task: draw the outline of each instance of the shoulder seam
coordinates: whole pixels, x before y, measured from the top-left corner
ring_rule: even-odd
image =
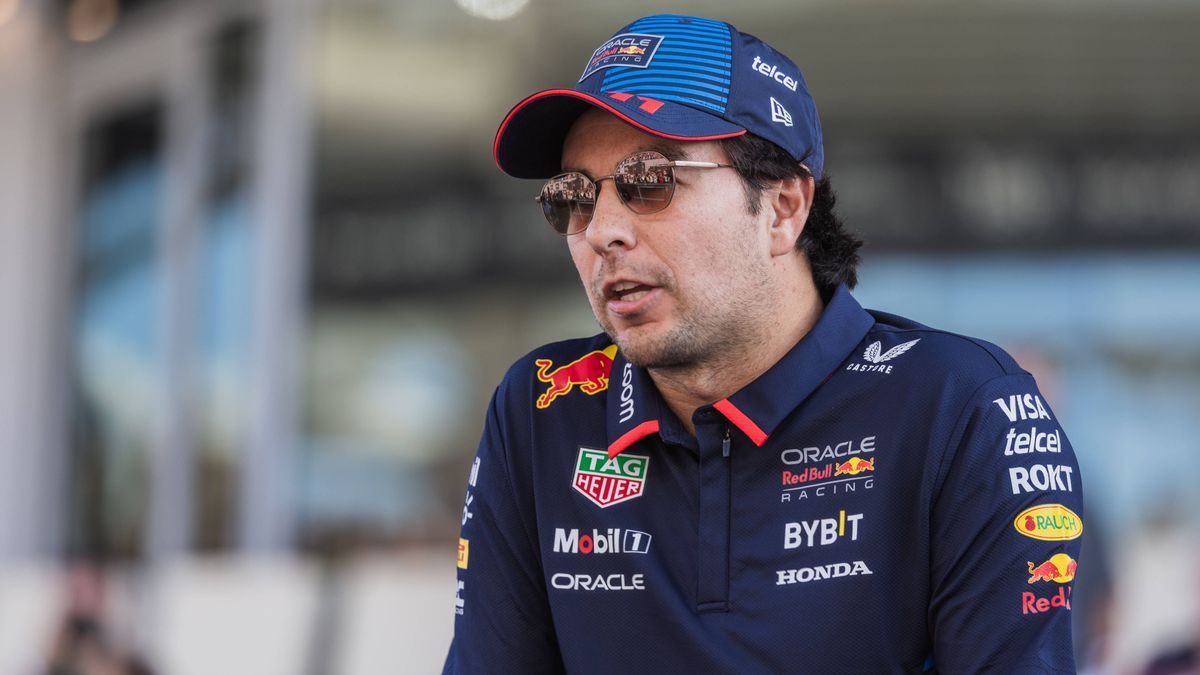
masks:
[[[935,476],[935,481],[930,496],[930,507],[940,493],[944,484],[945,476],[943,472],[945,468],[950,446],[958,435],[956,433],[965,416],[969,413],[979,392],[997,381],[1008,377],[1029,376],[1027,372],[1022,371],[1014,373],[1005,373],[988,379],[981,383],[967,396],[964,404],[956,418],[954,425],[951,429],[951,433],[941,451]]]
[[[985,352],[1001,371],[1003,375],[1018,374],[1027,372],[1017,364],[1017,371],[1011,371],[998,359],[986,342],[981,339],[944,330],[925,326],[914,328],[895,328],[891,327],[879,328],[882,324],[877,323],[867,334],[877,331],[895,333],[905,333],[922,332],[938,334],[966,341]]]

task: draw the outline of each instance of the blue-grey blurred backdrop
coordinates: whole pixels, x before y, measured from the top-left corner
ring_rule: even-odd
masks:
[[[723,18],[790,54],[804,70],[824,120],[827,163],[844,217],[867,241],[857,297],[863,304],[998,342],[1035,374],[1076,447],[1086,488],[1086,536],[1073,611],[1081,669],[1102,673],[1169,672],[1196,666],[1200,627],[1200,91],[1200,4],[1187,0],[840,0],[758,0],[754,3],[505,0],[0,0],[0,673],[32,673],[57,665],[80,673],[436,673],[449,641],[453,614],[453,562],[464,484],[490,393],[511,361],[542,342],[596,332],[561,239],[546,227],[532,200],[537,184],[505,178],[491,163],[491,135],[511,105],[535,89],[572,84],[594,46],[634,17],[663,9]]]

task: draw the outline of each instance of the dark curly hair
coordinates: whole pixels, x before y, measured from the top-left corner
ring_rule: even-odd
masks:
[[[860,261],[858,250],[864,242],[848,230],[835,212],[836,196],[827,175],[816,181],[813,203],[797,247],[808,259],[816,286],[823,296],[828,298],[840,283],[852,288],[858,283],[856,269]],[[749,210],[754,214],[759,212],[761,194],[770,182],[793,177],[811,177],[811,173],[778,145],[750,133],[722,140],[720,144],[743,180]]]

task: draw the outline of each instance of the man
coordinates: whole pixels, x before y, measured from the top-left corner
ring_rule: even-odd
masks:
[[[564,236],[603,335],[542,346],[513,366],[494,395],[468,484],[459,549],[455,636],[444,670],[458,673],[1071,672],[1070,601],[1082,534],[1080,477],[1071,447],[1030,375],[996,346],[861,308],[851,296],[859,243],[835,218],[816,109],[800,71],[786,56],[723,22],[657,14],[625,26],[592,53],[575,88],[540,91],[516,105],[498,130],[494,153],[501,170],[520,178],[548,179],[538,199],[548,222]]]

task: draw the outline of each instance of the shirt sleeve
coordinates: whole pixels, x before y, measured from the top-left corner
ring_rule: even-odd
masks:
[[[482,438],[468,478],[458,550],[454,634],[442,675],[461,673],[560,673],[564,671],[551,619],[529,500],[522,504],[513,480],[514,471],[506,443],[509,437],[504,420],[501,395],[498,391],[490,403]]]
[[[934,642],[933,666],[941,673],[1074,673],[1071,630],[1071,598],[1083,531],[1082,486],[1074,451],[1030,374],[1022,373],[995,378],[979,388],[963,411],[939,469],[943,480],[931,503],[931,596],[929,620]]]

